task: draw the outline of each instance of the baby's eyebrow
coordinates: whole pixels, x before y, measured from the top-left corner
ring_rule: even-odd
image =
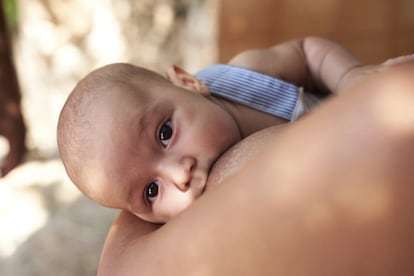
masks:
[[[144,131],[148,129],[153,121],[153,118],[163,110],[163,106],[158,104],[152,103],[153,104],[148,104],[144,107],[140,113],[143,115],[139,118],[138,125],[138,127],[139,133],[143,133]]]
[[[144,132],[148,127],[150,124],[151,119],[153,112],[152,110],[146,109],[143,112],[143,114],[139,120],[138,125],[138,130],[140,134]]]
[[[138,130],[140,134],[144,132],[146,130],[150,128],[152,122],[153,123],[156,119],[153,118],[159,118],[159,115],[165,113],[165,105],[159,103],[156,103],[152,104],[148,104],[141,112],[142,116],[139,118],[138,125]]]

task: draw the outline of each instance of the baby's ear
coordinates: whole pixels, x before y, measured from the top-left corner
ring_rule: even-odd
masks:
[[[169,81],[175,85],[186,89],[189,90],[199,93],[204,96],[208,96],[211,94],[210,93],[207,86],[201,81],[192,75],[190,74],[180,67],[173,65],[166,71],[166,76]]]

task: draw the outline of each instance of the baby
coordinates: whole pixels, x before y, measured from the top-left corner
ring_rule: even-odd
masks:
[[[352,83],[354,73],[363,69],[359,61],[343,48],[332,42],[318,37],[310,37],[299,40],[290,41],[265,50],[252,50],[241,53],[231,60],[228,65],[215,65],[193,76],[176,66],[169,69],[165,77],[145,69],[129,64],[112,64],[95,70],[79,82],[68,98],[61,112],[58,125],[58,145],[62,161],[70,178],[84,194],[101,205],[127,210],[144,220],[156,223],[164,223],[181,212],[205,192],[210,169],[222,153],[245,137],[264,128],[293,121],[309,109],[315,102],[315,96],[303,92],[298,86],[309,92],[337,91]]]

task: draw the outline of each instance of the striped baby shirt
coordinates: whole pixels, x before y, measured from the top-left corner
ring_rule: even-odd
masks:
[[[195,76],[206,84],[212,94],[250,107],[292,121],[296,119],[309,109],[304,103],[314,105],[319,101],[312,95],[311,101],[305,97],[304,93],[295,85],[279,79],[257,72],[245,68],[229,65],[217,64],[209,67],[195,74]]]

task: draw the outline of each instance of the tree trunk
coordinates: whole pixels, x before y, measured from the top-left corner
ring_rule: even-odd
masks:
[[[3,6],[0,3],[0,135],[3,135],[9,142],[8,152],[2,153],[7,155],[0,160],[1,174],[3,176],[20,163],[26,150],[25,141],[25,136],[26,130],[22,115],[20,104],[21,97],[15,68],[13,61],[10,38],[8,32]]]

